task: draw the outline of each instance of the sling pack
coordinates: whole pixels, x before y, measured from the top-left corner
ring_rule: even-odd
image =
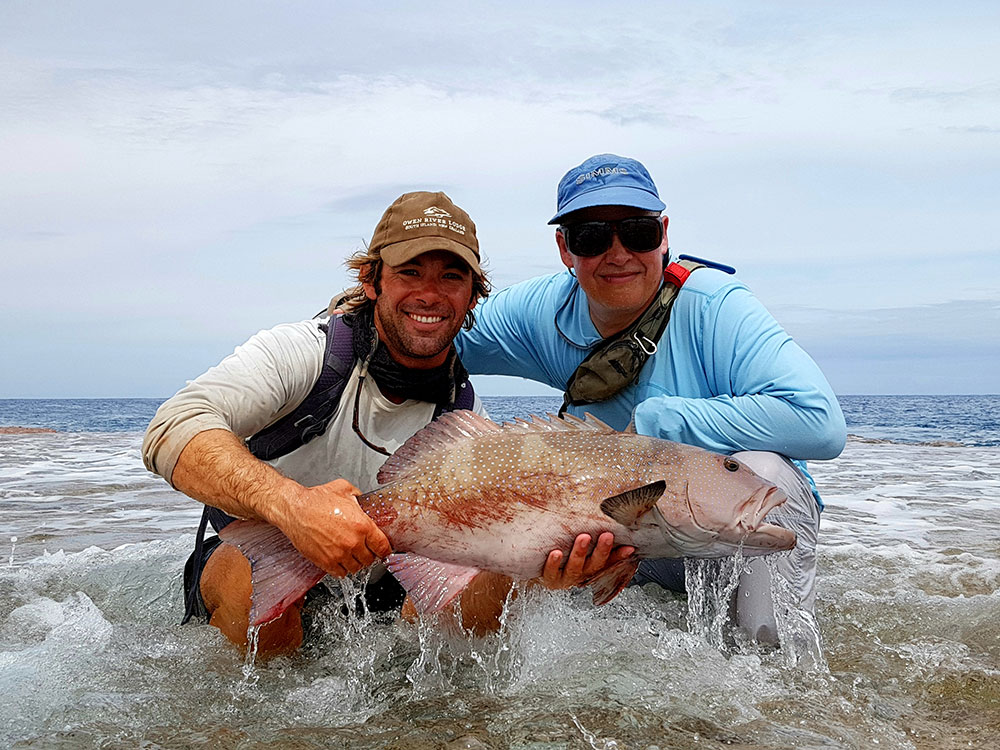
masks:
[[[336,412],[342,394],[356,363],[353,348],[353,331],[339,315],[331,315],[327,323],[319,324],[326,332],[326,344],[322,369],[319,378],[305,399],[290,413],[247,439],[247,447],[255,457],[267,461],[284,456],[323,434]],[[205,531],[210,523],[216,533],[235,519],[218,508],[205,505],[197,533],[193,560],[196,564],[193,570],[190,564],[185,571],[185,589],[188,593],[183,624],[195,615],[203,616],[208,613],[200,610],[196,594],[200,580]],[[471,381],[467,378],[457,384],[454,403],[436,405],[434,419],[448,411],[474,408],[475,394]]]
[[[735,268],[691,256],[681,255],[678,261],[667,265],[664,270],[664,284],[658,296],[640,317],[625,330],[600,342],[581,363],[568,380],[559,416],[562,416],[570,405],[582,405],[607,400],[635,382],[649,357],[657,351],[659,341],[668,324],[673,303],[679,290],[694,270],[705,267],[711,267],[735,274]]]

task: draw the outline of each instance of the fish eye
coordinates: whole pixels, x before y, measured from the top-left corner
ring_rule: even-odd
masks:
[[[724,467],[730,472],[734,472],[738,471],[740,466],[738,462],[731,458],[726,458],[723,463]]]

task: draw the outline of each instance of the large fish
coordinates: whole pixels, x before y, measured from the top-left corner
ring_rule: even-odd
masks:
[[[547,555],[553,549],[569,550],[578,534],[613,532],[616,544],[635,546],[636,554],[611,566],[591,580],[595,605],[611,601],[631,580],[641,558],[718,557],[736,554],[760,555],[793,548],[795,533],[761,521],[767,513],[785,501],[785,494],[733,458],[698,448],[631,433],[621,433],[593,418],[533,418],[500,425],[470,411],[447,413],[414,435],[379,469],[377,489],[359,496],[358,503],[387,536],[394,549],[387,564],[421,612],[437,611],[448,605],[482,569],[527,581],[540,575]],[[253,583],[251,625],[271,621],[321,579],[325,573],[301,556],[277,527],[254,521],[234,521],[222,530],[221,539],[238,547],[251,562]]]

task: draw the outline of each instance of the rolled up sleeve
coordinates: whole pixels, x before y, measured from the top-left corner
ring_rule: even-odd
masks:
[[[217,365],[193,380],[160,406],[146,431],[142,448],[143,461],[147,469],[170,481],[179,456],[192,437],[206,430],[223,429],[245,439],[290,412],[303,401],[321,374],[325,345],[325,335],[315,320],[284,324],[255,335]]]

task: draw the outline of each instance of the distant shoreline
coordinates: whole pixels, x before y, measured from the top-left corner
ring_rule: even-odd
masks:
[[[11,426],[0,426],[0,434],[18,434],[57,433],[58,431],[53,429],[45,428]]]

